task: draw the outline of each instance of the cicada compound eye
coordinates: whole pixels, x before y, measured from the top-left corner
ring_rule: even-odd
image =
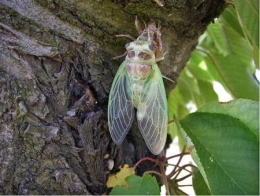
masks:
[[[125,47],[127,50],[130,45],[130,43],[126,43],[125,46]]]
[[[156,46],[152,44],[150,46],[149,44],[149,48],[152,52],[153,51],[156,49]]]
[[[138,57],[144,60],[149,60],[153,57],[151,55],[146,52],[140,52],[138,55]]]
[[[135,57],[135,51],[132,50],[127,53],[128,58],[132,58]]]

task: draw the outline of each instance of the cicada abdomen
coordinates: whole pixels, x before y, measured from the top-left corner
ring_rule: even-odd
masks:
[[[132,124],[134,117],[134,107],[137,108],[137,116],[138,126],[147,145],[151,152],[156,155],[161,152],[165,144],[167,132],[168,110],[165,90],[161,73],[156,63],[158,61],[163,59],[162,45],[160,37],[160,29],[156,27],[154,22],[151,22],[139,37],[126,45],[127,54],[124,61],[119,68],[113,82],[109,97],[108,112],[108,123],[111,136],[114,142],[119,145],[124,139]]]

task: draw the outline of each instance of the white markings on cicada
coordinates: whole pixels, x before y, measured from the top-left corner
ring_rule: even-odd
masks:
[[[138,108],[139,112],[137,114],[137,119],[140,121],[143,119],[146,113],[146,107],[147,107],[145,103],[139,103]]]
[[[141,94],[143,90],[143,84],[133,83],[132,85],[132,89],[131,89],[133,93],[133,103],[136,108],[139,108],[139,102],[141,98]]]
[[[146,78],[149,74],[151,69],[151,66],[149,65],[133,63],[128,63],[127,66],[127,70],[130,76],[133,80],[138,80]]]

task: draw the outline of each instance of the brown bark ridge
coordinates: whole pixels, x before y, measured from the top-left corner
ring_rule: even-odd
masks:
[[[159,65],[163,74],[176,82],[181,71],[184,67],[197,43],[198,38],[205,30],[208,24],[223,11],[225,4],[224,0],[165,0],[165,4],[162,8],[154,0],[78,0],[74,1],[66,0],[0,0],[0,7],[0,178],[0,194],[100,194],[107,193],[106,181],[109,174],[116,171],[119,166],[125,163],[132,165],[143,156],[152,156],[145,144],[135,123],[121,146],[115,146],[111,140],[107,125],[107,108],[108,96],[112,81],[116,71],[123,59],[111,60],[112,58],[125,52],[124,45],[129,41],[124,38],[115,38],[115,34],[129,34],[133,36],[138,36],[134,26],[135,15],[141,20],[148,22],[153,19],[161,25],[162,37],[164,49],[167,53],[164,60]],[[153,169],[154,165],[146,163],[138,170],[139,174],[146,170]],[[167,92],[171,90],[175,84],[165,81]],[[111,171],[107,164],[114,161],[114,167]]]

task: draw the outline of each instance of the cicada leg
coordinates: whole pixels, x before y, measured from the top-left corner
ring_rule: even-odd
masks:
[[[117,35],[114,36],[118,37],[125,37],[133,41],[136,40],[135,38],[128,34],[121,34]]]
[[[123,54],[112,58],[113,60],[121,58],[126,56],[127,55],[127,51]]]
[[[165,76],[161,76],[164,78],[170,81],[175,84],[176,82],[169,78]]]

